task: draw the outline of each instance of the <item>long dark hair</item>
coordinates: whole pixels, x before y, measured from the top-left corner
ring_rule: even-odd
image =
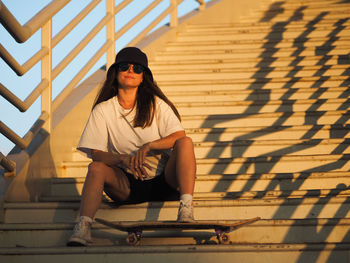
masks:
[[[151,125],[153,121],[156,107],[155,96],[159,97],[161,99],[169,105],[174,112],[178,119],[181,121],[181,118],[176,108],[172,102],[168,99],[158,86],[149,73],[146,69],[143,73],[143,80],[138,89],[136,99],[136,113],[134,121],[134,127],[140,127],[144,128]],[[118,95],[118,83],[117,79],[118,71],[117,67],[114,63],[107,71],[107,77],[94,102],[93,108],[98,104],[104,101],[106,101],[115,96]]]

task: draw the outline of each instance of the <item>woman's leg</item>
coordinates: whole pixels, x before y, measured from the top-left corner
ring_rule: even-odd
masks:
[[[191,138],[186,136],[181,138],[177,140],[173,148],[173,151],[169,159],[165,169],[165,178],[168,184],[174,188],[179,190],[180,195],[187,194],[193,195],[195,182],[196,168],[196,162],[193,143]]]
[[[91,227],[92,221],[101,203],[104,190],[112,199],[123,201],[127,199],[130,193],[129,181],[121,169],[117,168],[112,168],[101,162],[92,162],[89,166],[87,176],[84,184],[80,209],[80,221],[75,225],[72,236],[70,238],[67,243],[68,246],[85,246],[87,243],[92,242],[91,237]]]
[[[101,162],[93,162],[89,164],[87,176],[84,185],[82,194],[82,198],[80,208],[80,216],[86,216],[92,219],[100,206],[102,200],[103,192],[104,190],[112,199],[116,200],[123,201],[127,199],[130,193],[130,189],[129,182],[127,178],[124,174],[122,170],[118,168],[112,168],[108,166]]]

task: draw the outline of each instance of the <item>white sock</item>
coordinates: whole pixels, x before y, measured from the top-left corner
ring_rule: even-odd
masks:
[[[184,194],[180,196],[180,200],[184,202],[182,203],[187,203],[192,202],[193,198],[194,197],[190,194]]]
[[[84,221],[90,223],[91,225],[93,221],[92,218],[91,218],[87,216],[80,216],[80,221]]]

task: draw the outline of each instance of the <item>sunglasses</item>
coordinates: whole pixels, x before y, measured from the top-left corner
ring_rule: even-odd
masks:
[[[128,70],[129,70],[129,69],[132,64],[133,68],[133,72],[137,74],[141,74],[144,70],[144,67],[141,65],[137,64],[121,63],[118,65],[119,71],[124,72]]]

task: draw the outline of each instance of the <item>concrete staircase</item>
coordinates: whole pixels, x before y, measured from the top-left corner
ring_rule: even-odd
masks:
[[[246,262],[350,262],[350,234],[350,134],[349,89],[350,57],[350,2],[338,0],[310,0],[296,1],[289,0],[272,3],[268,9],[259,11],[235,24],[210,23],[190,24],[151,61],[150,66],[159,85],[179,109],[187,134],[194,139],[198,168],[195,192],[195,216],[197,220],[238,220],[260,216],[262,220],[231,233],[232,245],[218,246],[211,232],[197,232],[195,240],[189,232],[171,232],[167,238],[159,238],[153,233],[146,234],[142,247],[127,247],[124,234],[95,223],[93,227],[94,246],[86,248],[66,248],[65,243],[70,234],[78,215],[80,195],[89,160],[83,158],[72,148],[71,158],[62,162],[62,177],[50,179],[50,187],[37,203],[5,203],[4,224],[0,224],[0,257],[2,262],[24,262],[35,258],[36,262],[86,260],[97,262],[123,261],[164,262],[205,262],[229,260]],[[96,216],[115,221],[160,220],[175,220],[178,202],[150,203],[117,207],[106,199]]]

